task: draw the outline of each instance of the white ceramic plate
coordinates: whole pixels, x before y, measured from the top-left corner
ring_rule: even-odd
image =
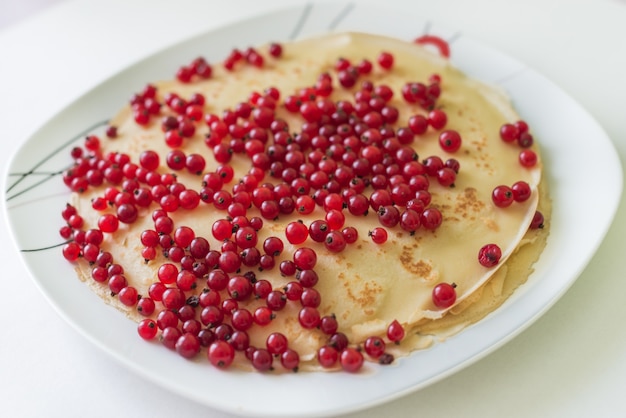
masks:
[[[7,214],[19,252],[37,284],[59,313],[97,346],[139,374],[183,396],[209,406],[242,415],[273,416],[317,416],[350,412],[384,402],[424,387],[467,366],[513,338],[552,306],[574,281],[596,251],[614,216],[622,190],[621,166],[610,140],[599,126],[581,107],[549,81],[519,62],[436,25],[405,12],[394,14],[394,27],[382,27],[379,22],[380,11],[369,6],[335,3],[292,8],[215,30],[166,50],[138,63],[93,89],[61,112],[23,145],[10,165],[4,189]],[[452,62],[471,76],[500,86],[508,92],[522,117],[529,122],[542,144],[547,175],[554,204],[549,242],[529,281],[499,309],[482,321],[447,341],[398,361],[396,365],[370,368],[365,372],[354,375],[346,373],[308,373],[275,375],[256,373],[224,372],[183,359],[158,344],[146,343],[136,336],[136,325],[105,304],[76,278],[72,268],[59,253],[60,210],[69,196],[58,175],[68,162],[68,150],[88,132],[101,132],[105,122],[128,99],[130,92],[137,91],[149,80],[171,78],[178,63],[188,62],[201,53],[214,62],[224,57],[233,45],[244,47],[265,42],[286,40],[329,31],[353,30],[377,32],[410,40],[428,31],[451,41]]]

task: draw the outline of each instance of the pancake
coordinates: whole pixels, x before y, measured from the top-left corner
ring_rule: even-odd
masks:
[[[108,212],[123,220],[116,231],[106,234],[98,249],[110,253],[115,264],[123,267],[124,284],[136,290],[137,300],[148,299],[162,264],[174,264],[178,270],[197,268],[191,287],[184,283],[185,319],[194,318],[202,327],[220,335],[226,327],[215,330],[222,323],[246,332],[234,363],[249,368],[251,353],[267,348],[267,336],[275,332],[286,336],[289,348],[299,355],[298,370],[339,370],[341,362],[320,367],[318,353],[321,346],[336,346],[337,332],[348,341],[351,355],[385,363],[460,331],[495,309],[527,278],[545,243],[548,228],[530,228],[537,211],[549,215],[549,200],[542,176],[540,150],[528,131],[518,140],[525,125],[501,91],[469,78],[450,65],[449,61],[414,43],[364,33],[339,33],[283,44],[280,55],[268,45],[234,54],[208,71],[202,59],[180,69],[176,79],[151,83],[109,122],[116,131],[91,142],[64,177],[74,191],[70,203],[84,221],[78,230],[98,229],[101,217]],[[256,243],[248,253],[264,255],[263,242],[270,237],[279,237],[284,247],[281,253],[225,274],[263,282],[284,300],[288,283],[305,283],[305,300],[288,300],[278,310],[266,295],[243,297],[209,282],[209,272],[220,268],[203,256],[192,256],[188,247],[173,250],[158,244],[148,251],[141,239],[143,231],[156,231],[154,217],[166,215],[176,228],[189,227],[195,237],[203,237],[215,253],[239,254],[234,263],[240,263],[247,244],[237,245],[235,232],[226,245],[212,233],[216,221],[233,219],[226,206],[233,197],[242,205],[230,208],[232,215],[244,213],[243,226],[255,216],[264,223],[252,236]],[[84,243],[77,242],[82,251],[75,264],[79,276],[107,301],[136,321],[155,318],[166,307],[158,300],[154,312],[136,309],[146,302],[132,303],[112,290],[109,275],[101,282],[91,279],[97,262],[84,254]],[[274,306],[273,319],[267,324],[240,325],[227,309],[220,323],[206,323],[201,295],[209,290],[239,309],[244,321],[260,307]],[[317,241],[310,235],[302,243],[287,234],[285,230],[327,219],[339,229]],[[299,247],[313,249],[317,263],[293,275],[281,274],[280,264],[292,262]],[[83,160],[89,161],[104,177],[103,184],[77,188]],[[364,342],[374,336],[386,343],[386,356],[370,355]],[[488,265],[479,261],[482,247],[497,246],[500,254]],[[206,188],[216,180],[206,173],[225,173],[228,181],[216,190]],[[506,208],[494,204],[493,191],[505,185]],[[532,151],[538,160],[536,164],[520,164],[520,153]],[[359,234],[354,243],[341,242],[345,226]],[[371,234],[378,227],[388,232],[386,241],[378,244]],[[501,139],[502,126],[515,127],[515,140]],[[433,298],[433,288],[443,283],[449,298]],[[117,211],[123,203],[131,204],[131,221]],[[522,185],[522,197],[509,198],[513,184]],[[316,316],[338,325],[336,332],[329,332]],[[108,195],[106,209],[94,210],[94,202]],[[388,332],[391,324],[401,326],[400,338]],[[168,157],[175,150],[179,161],[168,165]],[[177,325],[179,334],[184,332],[182,319]],[[358,202],[369,203],[366,214]],[[312,286],[303,276],[316,277]],[[316,200],[312,211],[303,207]],[[183,199],[181,190],[191,190]]]

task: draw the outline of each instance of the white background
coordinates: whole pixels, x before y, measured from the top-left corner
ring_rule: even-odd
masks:
[[[367,417],[555,417],[626,417],[626,259],[622,242],[626,231],[626,215],[622,208],[596,256],[566,295],[530,328],[496,352],[460,372],[421,391],[352,416]],[[137,60],[174,43],[212,27],[295,2],[284,0],[247,1],[53,0],[0,1],[0,169],[5,172],[11,155],[38,127],[87,90]],[[98,350],[58,316],[29,277],[10,240],[4,220],[0,224],[0,413],[4,417],[107,417],[230,416],[169,393],[131,373]],[[626,0],[531,0],[514,2],[479,0],[386,1],[391,5],[432,19],[516,58],[547,76],[583,105],[597,119],[611,137],[624,164],[626,154]],[[580,199],[587,199],[585,190],[580,191]],[[392,25],[393,16],[382,17]]]

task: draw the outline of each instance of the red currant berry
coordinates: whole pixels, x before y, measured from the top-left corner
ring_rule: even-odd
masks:
[[[342,233],[338,231],[332,231],[327,234],[324,243],[325,247],[331,252],[338,253],[344,250],[347,244],[345,239]]]
[[[439,130],[444,128],[447,123],[447,116],[445,112],[439,109],[435,109],[430,111],[427,118],[429,123],[434,129]]]
[[[284,260],[279,264],[279,269],[281,273],[281,275],[286,276],[291,276],[295,274],[296,272],[296,266],[294,262],[290,260]]]
[[[533,217],[532,221],[530,225],[530,229],[539,229],[544,227],[544,218],[543,214],[539,211],[536,211]]]
[[[396,320],[395,320],[390,323],[387,329],[387,336],[391,342],[399,343],[403,339],[405,335],[405,331],[403,326]]]
[[[388,52],[381,52],[377,58],[378,63],[382,68],[387,70],[391,69],[394,63],[394,58],[392,54]]]
[[[81,254],[81,250],[79,245],[78,244],[74,242],[70,242],[64,246],[62,251],[64,256],[66,260],[71,261],[75,261],[79,258]]]
[[[349,372],[354,373],[360,370],[364,363],[364,359],[362,353],[356,349],[351,347],[348,347],[341,352],[340,357],[340,363],[343,369]]]
[[[519,161],[522,166],[527,168],[534,167],[537,163],[538,157],[537,159],[537,155],[533,150],[525,149],[527,150],[522,150],[519,155]]]
[[[443,283],[439,283],[433,288],[432,295],[432,299],[434,304],[438,307],[444,309],[448,308],[453,305],[456,301],[456,295],[455,284]]]
[[[325,219],[331,231],[335,231],[341,229],[345,222],[345,216],[341,210],[331,209],[325,214]]]
[[[274,315],[272,311],[269,307],[265,306],[260,307],[256,308],[253,314],[253,318],[255,323],[262,326],[266,325],[270,323],[274,317]]]
[[[260,371],[267,371],[272,369],[273,356],[268,350],[264,349],[256,349],[252,354],[251,362],[254,368]]]
[[[301,270],[296,274],[296,278],[301,285],[308,288],[312,287],[316,285],[319,279],[317,273],[313,270],[308,269],[306,270]]]
[[[492,192],[492,200],[495,205],[502,208],[510,206],[514,200],[514,195],[512,190],[509,186],[501,185],[494,188]]]
[[[309,235],[313,241],[318,242],[324,242],[326,236],[330,230],[328,223],[324,220],[315,220],[310,224],[309,229]]]
[[[162,302],[165,308],[173,310],[177,310],[184,306],[186,299],[183,291],[177,288],[167,288],[163,293],[162,298]]]
[[[214,238],[219,241],[223,241],[230,238],[232,236],[233,228],[232,223],[225,219],[221,219],[214,222],[212,226],[212,233]]]
[[[249,329],[253,325],[254,319],[252,313],[246,309],[242,308],[238,308],[233,311],[231,319],[231,323],[234,329],[240,331],[245,331]]]
[[[280,356],[281,363],[284,368],[293,371],[297,373],[300,360],[299,355],[296,351],[288,348],[283,352]]]
[[[516,202],[523,202],[529,199],[532,193],[530,186],[527,182],[523,181],[518,181],[511,186],[512,194],[513,192],[513,197]]]
[[[284,334],[278,332],[274,332],[269,334],[266,340],[266,344],[267,350],[271,353],[269,354],[278,355],[282,353],[288,349],[288,341]]]
[[[112,233],[118,230],[119,224],[119,220],[115,215],[111,214],[103,214],[98,220],[98,226],[101,231],[108,233]]]
[[[197,336],[189,332],[185,332],[178,338],[175,345],[175,349],[182,357],[190,359],[197,355],[199,353],[201,345],[200,346],[200,341]]]
[[[523,148],[528,148],[532,146],[534,142],[534,138],[533,137],[530,133],[526,132],[522,132],[517,140],[519,146]]]
[[[153,299],[149,297],[143,297],[138,301],[137,306],[137,310],[141,315],[146,316],[151,316],[154,312],[155,308],[155,304]]]
[[[375,336],[371,336],[366,339],[364,343],[364,349],[367,354],[373,358],[377,359],[383,355],[385,351],[386,345],[383,339],[379,337]]]
[[[383,228],[379,227],[377,227],[373,229],[368,233],[374,243],[378,244],[382,244],[386,242],[388,237],[387,231]]]
[[[257,233],[253,228],[249,226],[245,226],[238,229],[235,235],[235,241],[239,248],[244,249],[255,247],[258,241]]]
[[[338,322],[334,314],[324,316],[320,319],[319,328],[323,333],[328,335],[332,335],[336,333],[338,329]]]
[[[263,244],[263,248],[266,254],[276,257],[280,255],[284,249],[284,245],[281,239],[277,237],[268,237]]]
[[[502,255],[501,249],[495,244],[487,244],[480,249],[478,255],[478,259],[481,265],[488,267],[493,267],[499,263]]]
[[[269,53],[272,57],[277,58],[281,57],[283,50],[282,45],[274,42],[269,45]]]
[[[284,288],[285,296],[287,300],[296,301],[300,300],[304,289],[301,283],[293,281],[290,281]]]
[[[341,231],[344,238],[347,244],[351,244],[356,242],[358,239],[358,230],[355,228],[350,226],[345,228]]]
[[[154,151],[150,150],[146,150],[141,153],[139,157],[139,161],[142,167],[150,171],[156,170],[159,166],[159,155]]]
[[[305,242],[309,235],[308,228],[301,222],[295,221],[288,224],[285,231],[285,235],[288,241],[292,244],[296,245]]]
[[[432,207],[426,209],[421,213],[420,218],[421,224],[425,229],[430,230],[434,230],[438,228],[442,222],[442,213],[436,208]]]
[[[253,291],[253,287],[249,279],[244,276],[234,276],[229,279],[227,286],[227,289],[230,296],[235,300],[239,301],[247,299],[251,295]]]
[[[382,207],[378,210],[378,219],[381,224],[386,227],[391,228],[397,225],[400,220],[400,213],[396,206],[390,205]]]
[[[436,176],[439,184],[445,187],[453,187],[456,180],[456,174],[453,169],[448,167],[444,167],[437,172]]]
[[[293,257],[293,261],[296,267],[301,270],[309,270],[313,269],[317,261],[317,257],[316,252],[312,249],[307,247],[303,247],[297,249],[294,253]]]
[[[428,127],[428,120],[424,116],[420,115],[414,115],[409,118],[408,123],[409,128],[414,134],[419,135],[423,134],[427,131]]]
[[[299,322],[302,327],[306,329],[311,329],[315,328],[319,326],[321,317],[319,312],[317,308],[312,307],[308,306],[304,306],[300,311],[298,316]]]
[[[211,363],[216,367],[223,369],[228,368],[232,363],[234,359],[235,355],[235,351],[232,345],[225,341],[217,340],[210,344],[207,353],[208,358]]]
[[[421,223],[420,217],[420,213],[414,210],[407,207],[401,214],[399,223],[401,228],[407,232],[412,233],[416,231],[420,227]]]
[[[439,136],[439,143],[442,149],[447,152],[452,153],[458,151],[461,146],[462,142],[461,137],[457,131],[453,130],[444,130]]]
[[[317,355],[318,361],[321,366],[325,368],[329,368],[335,366],[339,358],[339,352],[334,347],[327,345],[323,345],[318,351]]]
[[[154,320],[146,318],[140,321],[138,325],[138,332],[141,338],[145,340],[151,340],[156,337],[157,331],[158,333],[158,328]]]
[[[266,299],[266,303],[269,309],[273,311],[277,311],[282,310],[285,306],[287,301],[287,297],[282,291],[274,290],[268,294]]]
[[[516,141],[519,137],[520,133],[517,127],[513,124],[506,123],[508,124],[503,124],[500,129],[500,135],[501,139],[505,142],[511,142]]]
[[[131,286],[126,286],[120,290],[118,295],[120,302],[127,306],[135,306],[138,301],[138,293],[137,289]]]

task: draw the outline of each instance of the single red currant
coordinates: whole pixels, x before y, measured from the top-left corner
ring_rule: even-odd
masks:
[[[235,351],[232,345],[225,341],[217,340],[210,344],[207,353],[208,358],[211,363],[216,367],[223,369],[228,368],[232,363],[234,359],[235,355]]]
[[[510,206],[514,200],[514,195],[512,190],[509,186],[503,185],[499,185],[493,189],[492,194],[492,200],[495,205],[502,208]]]
[[[367,354],[372,357],[376,359],[380,357],[384,354],[386,348],[386,344],[382,338],[375,336],[371,336],[366,339],[364,343],[364,349]]]
[[[438,130],[442,129],[446,126],[447,122],[447,117],[446,113],[442,110],[438,109],[433,109],[435,110],[430,111],[427,117],[429,125]]]
[[[390,323],[387,329],[387,336],[391,342],[399,343],[403,339],[405,335],[405,331],[403,326],[396,320],[395,320]]]
[[[536,153],[533,150],[527,149],[520,151],[519,157],[519,161],[522,166],[527,168],[534,167],[537,163],[538,158]]]
[[[341,351],[340,358],[340,363],[343,369],[349,372],[353,373],[359,371],[363,365],[364,359],[362,353],[355,348],[349,347]]]
[[[178,338],[175,345],[175,349],[182,357],[190,359],[197,355],[199,353],[201,345],[200,346],[200,341],[197,336],[189,332],[185,332]]]
[[[530,225],[530,229],[540,229],[544,227],[544,218],[543,214],[539,211],[536,211],[533,217],[532,221]]]
[[[527,182],[523,181],[518,181],[511,186],[512,194],[513,192],[513,197],[516,202],[523,202],[529,199],[532,193],[530,186]]]
[[[439,136],[439,144],[443,150],[449,153],[453,153],[459,150],[460,146],[461,148],[462,140],[460,134],[454,130],[444,130]]]
[[[394,63],[394,57],[391,53],[383,51],[384,52],[381,52],[377,58],[378,63],[382,68],[387,70],[391,69]]]
[[[299,355],[296,351],[288,348],[280,355],[281,365],[286,369],[291,370],[297,373],[300,360]]]
[[[335,366],[339,358],[339,354],[338,350],[333,347],[328,345],[323,345],[325,346],[320,347],[317,354],[319,364],[325,368],[329,368]]]
[[[500,135],[501,139],[505,142],[511,142],[516,141],[519,137],[520,133],[518,129],[514,124],[506,123],[501,126],[500,131]]]
[[[298,316],[299,322],[303,328],[307,329],[311,329],[315,328],[319,326],[321,317],[319,312],[317,308],[312,307],[308,306],[304,306],[300,311]]]
[[[267,371],[272,369],[273,356],[268,350],[264,349],[256,349],[252,354],[251,362],[254,368],[260,371]]]
[[[98,226],[101,231],[108,233],[112,233],[118,230],[119,226],[119,221],[117,217],[112,214],[103,214],[98,220]]]
[[[309,234],[307,226],[303,223],[298,221],[294,221],[289,223],[286,228],[285,233],[287,240],[292,244],[296,245],[305,242]]]
[[[340,231],[332,231],[327,234],[324,242],[325,248],[334,253],[338,253],[344,250],[347,244],[345,239],[343,235]]]
[[[309,270],[313,269],[317,261],[317,256],[316,252],[312,249],[307,247],[302,247],[297,249],[294,253],[293,257],[293,261],[296,267],[301,270]]]
[[[368,234],[371,238],[374,243],[378,244],[382,244],[386,242],[388,237],[387,231],[385,229],[380,227],[376,227],[371,230]]]
[[[453,305],[456,301],[456,285],[447,283],[439,283],[433,288],[432,295],[432,299],[434,304],[438,307],[444,309],[448,308]]]
[[[488,267],[492,267],[498,264],[502,256],[502,252],[498,245],[494,244],[487,244],[480,249],[478,255],[478,259],[481,265]]]
[[[420,216],[420,220],[421,224],[425,229],[430,230],[434,230],[438,228],[441,224],[443,219],[441,213],[438,209],[433,207],[429,207],[422,212]]]
[[[155,321],[151,319],[147,318],[140,321],[137,328],[139,336],[145,340],[151,340],[157,336],[158,328]]]
[[[274,332],[269,334],[266,340],[266,345],[267,349],[270,353],[274,355],[278,355],[282,353],[288,349],[288,341],[285,335],[279,332]]]

